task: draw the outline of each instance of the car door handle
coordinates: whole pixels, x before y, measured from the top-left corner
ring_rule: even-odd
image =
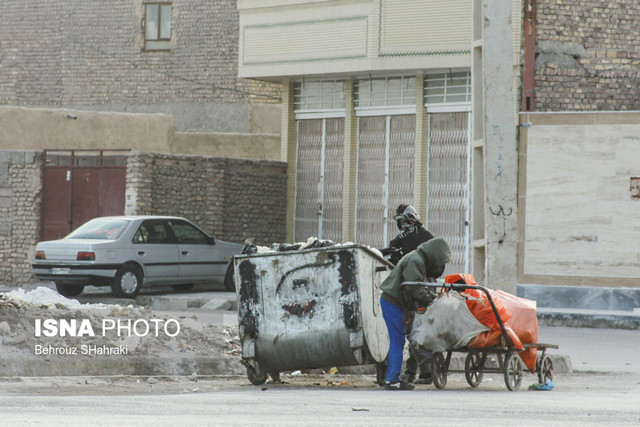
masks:
[[[138,255],[142,256],[145,255],[145,251],[140,251],[139,250]]]
[[[182,253],[181,251],[182,255],[188,255],[189,252],[187,251],[182,251]]]

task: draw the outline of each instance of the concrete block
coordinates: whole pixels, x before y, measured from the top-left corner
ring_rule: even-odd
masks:
[[[199,308],[206,310],[233,310],[236,305],[235,299],[231,300],[227,298],[220,298],[216,297],[211,299]]]

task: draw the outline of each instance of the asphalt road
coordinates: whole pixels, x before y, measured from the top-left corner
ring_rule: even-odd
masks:
[[[67,426],[106,425],[146,426],[261,425],[429,425],[450,425],[535,426],[543,425],[576,426],[599,425],[638,425],[640,421],[640,376],[633,374],[581,374],[564,375],[556,378],[556,387],[550,391],[529,391],[525,386],[534,380],[533,376],[526,378],[519,392],[508,392],[500,376],[487,377],[477,389],[470,388],[462,375],[451,375],[446,390],[438,390],[431,386],[419,386],[413,391],[386,391],[373,384],[373,377],[361,376],[322,375],[284,376],[285,384],[269,384],[259,387],[249,385],[244,378],[206,378],[195,381],[188,378],[162,378],[152,384],[145,379],[126,377],[112,379],[75,377],[49,378],[43,383],[31,378],[25,382],[4,382],[0,384],[0,425],[63,425]]]
[[[536,376],[525,373],[520,391],[507,391],[502,374],[486,374],[478,389],[470,388],[462,374],[449,374],[446,388],[440,391],[432,385],[421,385],[411,392],[386,391],[374,384],[374,377],[369,375],[282,375],[284,384],[251,385],[245,377],[209,377],[201,378],[179,377],[78,377],[6,378],[0,381],[0,425],[131,426],[274,425],[318,426],[323,425],[462,425],[523,426],[556,425],[561,426],[640,425],[640,372],[638,358],[640,331],[575,328],[553,328],[541,327],[539,341],[560,344],[560,350],[571,356],[575,372],[555,375],[555,388],[549,391],[528,391],[528,386],[538,381]]]

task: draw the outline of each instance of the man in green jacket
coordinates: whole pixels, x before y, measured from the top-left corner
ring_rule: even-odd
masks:
[[[400,379],[405,341],[405,336],[403,311],[410,311],[415,309],[415,305],[422,307],[428,306],[435,297],[435,293],[425,286],[407,286],[401,289],[402,282],[434,282],[444,271],[446,265],[450,260],[450,250],[446,241],[441,238],[434,238],[419,245],[417,249],[404,256],[380,286],[382,292],[380,303],[390,339],[390,345],[385,380],[385,388],[391,390],[410,390],[414,387]]]

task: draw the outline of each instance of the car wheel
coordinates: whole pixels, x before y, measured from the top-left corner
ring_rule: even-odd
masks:
[[[235,292],[236,290],[234,275],[234,273],[233,262],[230,262],[227,269],[224,280],[223,284],[225,289],[230,292]]]
[[[74,297],[80,295],[84,289],[84,285],[74,285],[64,284],[59,282],[55,282],[56,289],[60,295],[67,297]]]
[[[117,297],[126,298],[134,298],[140,290],[142,283],[142,275],[139,270],[139,269],[131,265],[125,265],[119,269],[112,284],[112,291]]]
[[[194,284],[183,284],[179,285],[171,285],[171,288],[176,291],[180,292],[181,291],[188,291],[192,289],[196,285]]]

